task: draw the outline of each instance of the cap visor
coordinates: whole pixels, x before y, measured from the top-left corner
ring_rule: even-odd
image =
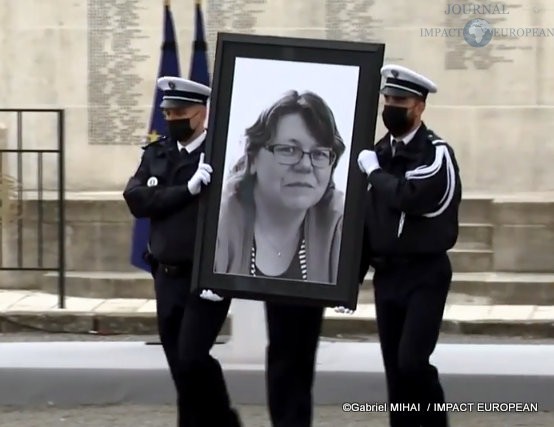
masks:
[[[190,102],[179,100],[166,99],[162,101],[160,105],[161,108],[181,108],[193,105],[198,105],[198,103]]]
[[[421,98],[421,96],[416,94],[412,92],[397,88],[392,87],[388,87],[386,86],[381,89],[380,93],[383,95],[405,98],[410,97],[414,97]]]

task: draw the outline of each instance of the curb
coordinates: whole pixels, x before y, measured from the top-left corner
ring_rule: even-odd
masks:
[[[31,332],[88,334],[109,335],[158,335],[156,318],[154,313],[113,313],[53,312],[39,312],[21,311],[0,314],[0,333]],[[486,335],[510,337],[543,338],[554,338],[554,320],[460,320],[444,319],[441,328],[441,332],[461,335]],[[364,335],[377,333],[376,319],[368,317],[343,317],[334,316],[323,319],[322,337],[336,337],[352,335]],[[224,324],[220,335],[227,335],[231,334],[231,314]]]
[[[455,293],[475,297],[486,298],[490,300],[490,304],[499,305],[554,305],[554,280],[539,280],[515,278],[510,280],[494,278],[471,279],[463,276],[454,276],[451,283],[450,294]],[[372,280],[372,276],[366,277],[362,286],[366,289],[372,289],[373,285]],[[370,292],[368,300],[373,302],[373,296]]]
[[[531,273],[528,277],[522,277],[516,273],[513,278],[499,277],[485,273],[464,273],[454,273],[450,293],[462,294],[473,297],[487,298],[491,304],[539,305],[554,305],[554,274],[547,274],[548,278],[539,273],[535,279]],[[133,276],[129,278],[125,276],[121,279],[106,277],[81,277],[68,273],[66,277],[66,296],[80,298],[96,298],[100,299],[125,298],[155,299],[151,277],[146,276],[142,277]],[[50,273],[44,277],[44,283],[35,290],[55,295],[58,293],[57,275]],[[367,301],[373,301],[373,293],[372,272],[365,277],[359,297]]]

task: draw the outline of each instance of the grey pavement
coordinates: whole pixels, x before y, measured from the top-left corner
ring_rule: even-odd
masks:
[[[49,407],[34,407],[16,408],[0,407],[1,427],[58,427],[62,426],[75,427],[166,427],[175,425],[175,410],[173,406],[127,405],[117,405],[115,406],[91,406],[71,408]],[[514,413],[456,412],[449,415],[453,427],[552,427],[554,423],[554,413]],[[351,412],[347,413],[343,412],[338,404],[328,406],[316,406],[314,412],[314,427],[388,427],[386,413]],[[271,427],[265,406],[240,405],[238,408],[244,423],[244,427]]]
[[[108,342],[2,342],[0,354],[0,405],[43,405],[51,402],[56,405],[152,404],[157,405],[173,403],[175,396],[161,348],[134,341]],[[554,345],[439,344],[432,358],[440,370],[448,402],[519,402],[536,403],[539,410],[554,410]],[[368,402],[385,402],[385,388],[382,361],[377,343],[328,342],[324,340],[319,349],[314,399],[317,405],[338,405],[345,401]],[[265,384],[263,356],[253,355],[249,361],[228,344],[216,345],[212,353],[221,360],[233,399],[238,404],[265,405]]]

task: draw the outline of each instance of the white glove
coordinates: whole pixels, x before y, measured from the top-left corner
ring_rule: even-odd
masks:
[[[359,153],[358,159],[358,164],[361,171],[365,173],[369,176],[373,171],[380,168],[377,156],[375,152],[370,150],[364,150]]]
[[[189,191],[192,195],[196,195],[200,193],[202,184],[207,185],[211,182],[211,174],[213,171],[212,167],[208,164],[204,162],[204,153],[201,153],[199,162],[197,170],[191,178],[188,183],[188,187]]]
[[[219,302],[223,300],[224,299],[210,290],[202,290],[201,295],[200,293],[200,298],[214,302]]]
[[[353,314],[354,312],[354,310],[349,309],[342,306],[338,306],[333,308],[336,313],[347,314]]]

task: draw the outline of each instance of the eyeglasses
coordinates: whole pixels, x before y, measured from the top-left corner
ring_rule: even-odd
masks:
[[[319,148],[309,151],[305,151],[296,146],[275,144],[265,147],[268,151],[272,152],[277,162],[284,165],[295,165],[299,163],[305,155],[309,155],[311,163],[314,168],[326,168],[332,165],[336,159],[336,154],[329,148]]]

